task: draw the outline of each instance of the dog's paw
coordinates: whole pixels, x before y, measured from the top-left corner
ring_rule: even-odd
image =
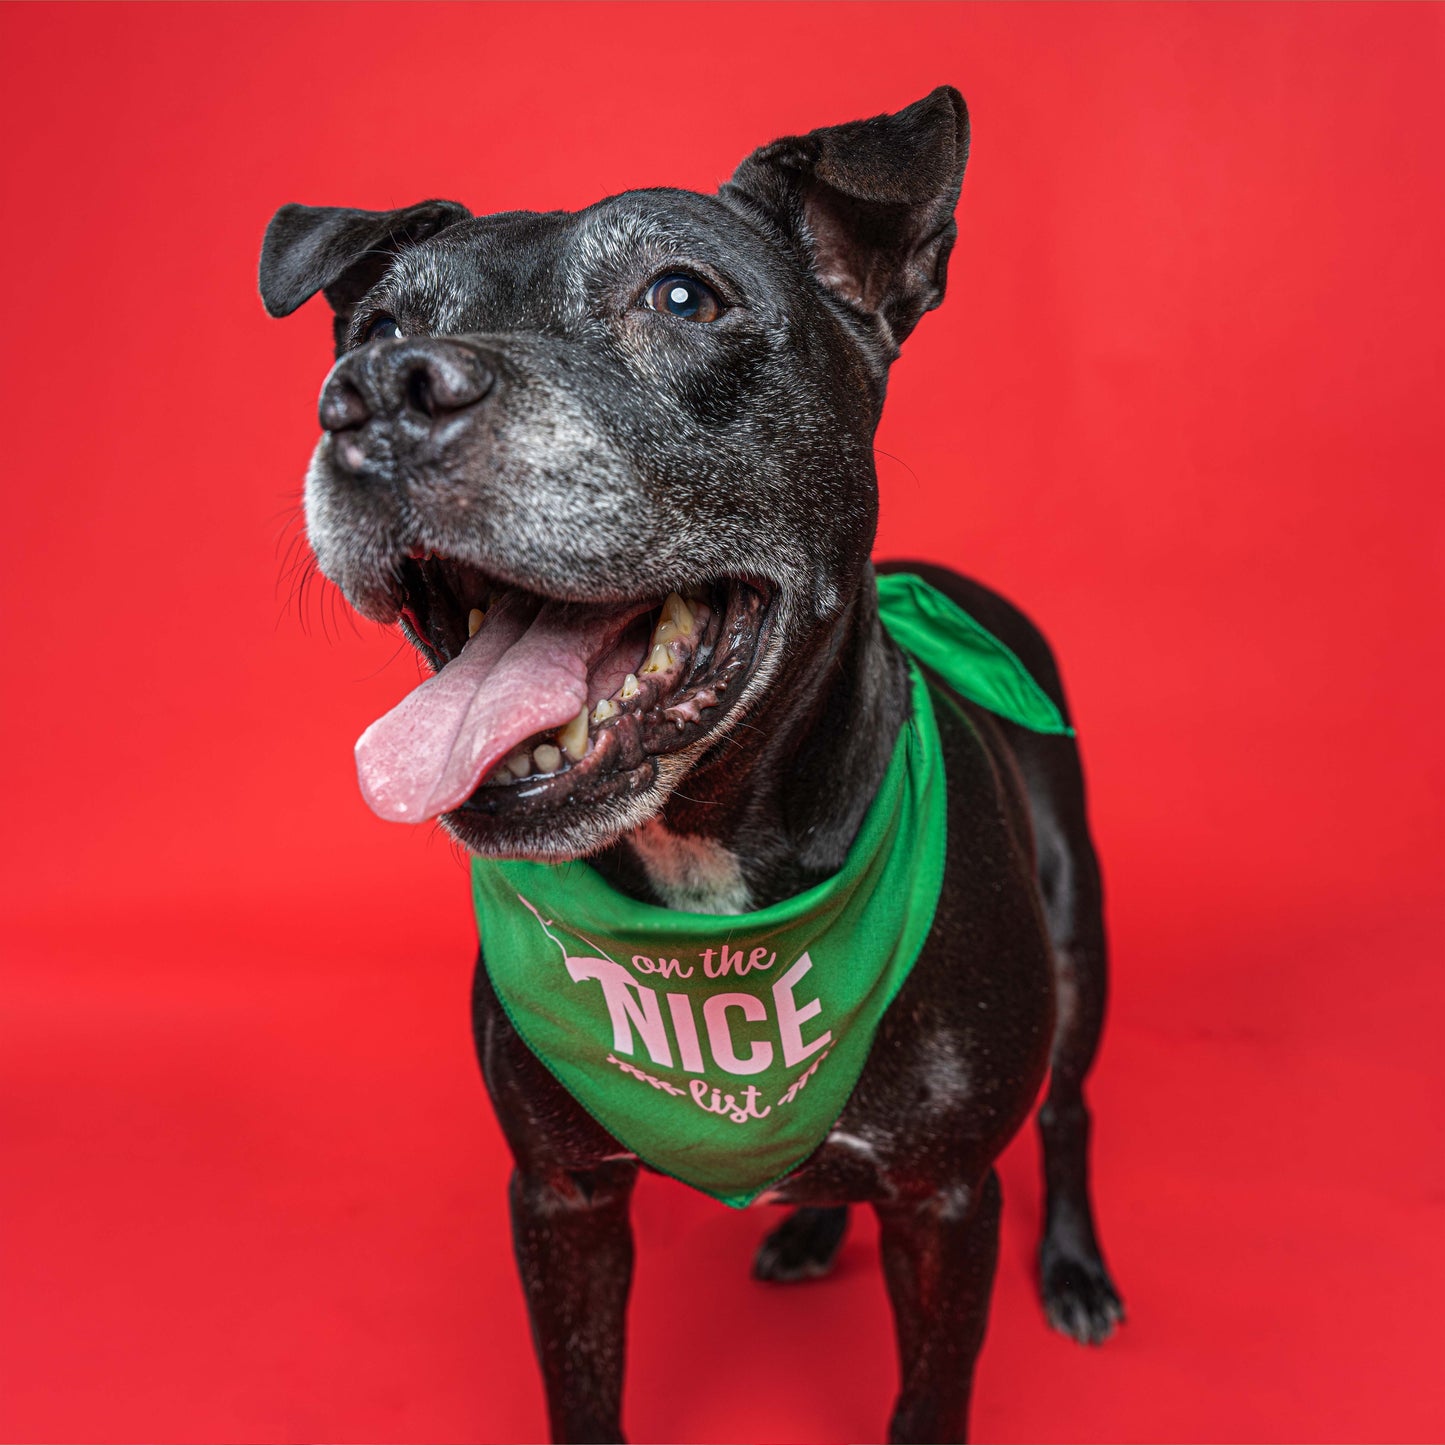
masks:
[[[1079,1343],[1098,1346],[1106,1341],[1125,1318],[1124,1306],[1103,1262],[1097,1255],[1089,1260],[1070,1255],[1054,1255],[1040,1260],[1041,1292],[1048,1321],[1053,1328]]]
[[[754,1260],[753,1278],[770,1282],[788,1283],[819,1278],[827,1274],[834,1262],[846,1231],[848,1212],[846,1206],[823,1208],[799,1207],[763,1239]]]

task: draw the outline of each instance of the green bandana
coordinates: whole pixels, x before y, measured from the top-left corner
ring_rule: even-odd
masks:
[[[851,1094],[882,1016],[905,980],[929,932],[941,887],[946,845],[945,778],[929,686],[911,659],[912,716],[901,730],[890,764],[839,873],[819,885],[760,911],[735,916],[687,913],[636,901],[615,890],[590,865],[473,859],[473,891],[486,968],[507,1015],[528,1047],[603,1127],[647,1164],[738,1208],[795,1169],[823,1141]],[[893,639],[961,695],[1038,732],[1068,733],[1066,722],[1011,651],[943,595],[910,573],[879,577],[880,614]]]

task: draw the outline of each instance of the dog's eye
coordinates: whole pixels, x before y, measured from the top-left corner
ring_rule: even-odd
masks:
[[[685,320],[702,323],[712,322],[720,316],[723,308],[717,296],[701,281],[687,275],[668,275],[654,282],[646,293],[645,304],[651,309],[669,314]]]
[[[364,343],[380,339],[396,339],[402,336],[399,324],[393,317],[383,315],[378,317],[369,324],[362,338]]]

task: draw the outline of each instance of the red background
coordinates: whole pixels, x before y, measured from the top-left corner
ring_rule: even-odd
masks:
[[[1389,1439],[1445,1435],[1439,1368],[1442,1269],[1441,904],[1445,11],[1438,7],[326,6],[7,8],[3,24],[4,246],[4,1032],[0,1055],[0,1432],[6,1439],[507,1441],[540,1436],[544,1419],[504,1225],[505,1157],[472,1063],[465,1004],[474,938],[459,859],[444,840],[377,822],[355,791],[350,744],[417,676],[392,639],[277,580],[328,359],[324,308],[269,323],[253,289],[261,228],[285,200],[384,207],[442,194],[482,209],[574,207],[635,183],[714,187],[748,149],[779,134],[901,106],[946,79],[965,90],[975,122],[948,303],[907,344],[881,438],[882,551],[960,564],[1026,603],[1059,645],[1080,723],[1110,893],[1117,990],[1094,1093],[1099,1214],[1131,1322],[1099,1353],[1047,1332],[1029,1279],[1039,1197],[1031,1135],[1006,1155],[1003,1255],[974,1409],[979,1439]],[[663,1180],[642,1181],[627,1416],[634,1439],[877,1439],[896,1378],[870,1219],[860,1216],[833,1279],[788,1293],[750,1283],[746,1266],[771,1213],[734,1214]]]

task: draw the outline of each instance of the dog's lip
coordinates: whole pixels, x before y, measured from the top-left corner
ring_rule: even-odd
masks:
[[[548,601],[581,605],[612,606],[650,599],[656,606],[670,590],[687,595],[717,582],[732,580],[745,582],[770,597],[776,587],[770,580],[742,573],[666,570],[659,569],[660,581],[645,594],[624,586],[609,585],[604,579],[596,578],[583,585],[552,577],[542,577],[509,565],[504,559],[489,557],[482,559],[415,544],[395,554],[384,583],[396,615],[405,616],[408,564],[442,567],[471,577],[474,586],[497,593],[513,588]]]

